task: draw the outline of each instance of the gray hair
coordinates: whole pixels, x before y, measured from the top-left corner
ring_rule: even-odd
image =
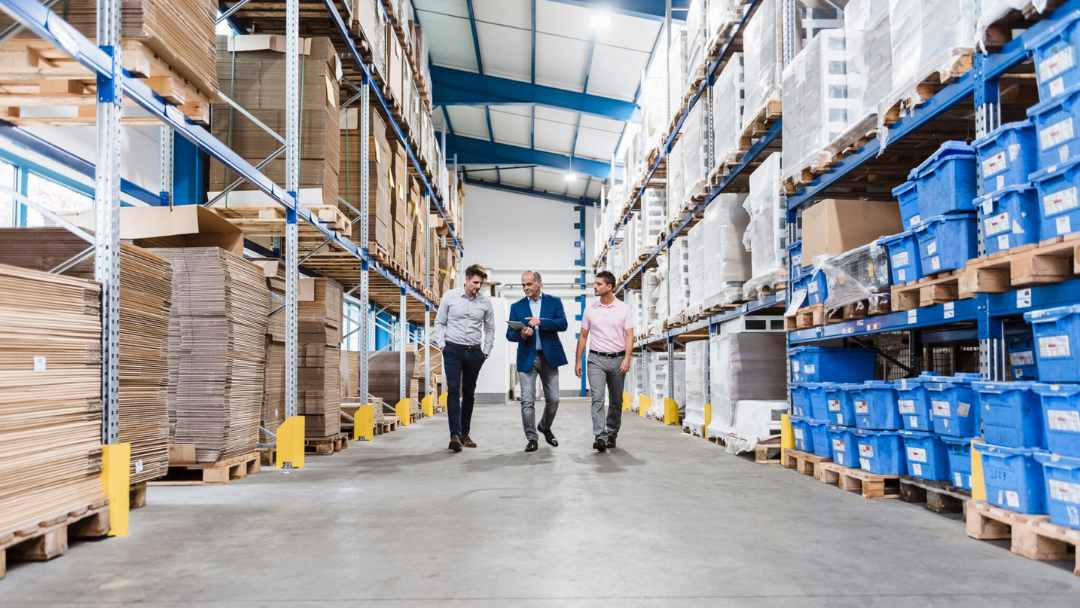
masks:
[[[522,273],[523,276],[527,274],[531,274],[536,282],[542,284],[542,278],[540,273],[534,270],[527,270]]]

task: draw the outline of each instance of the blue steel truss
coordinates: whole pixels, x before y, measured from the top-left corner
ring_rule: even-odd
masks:
[[[526,164],[547,166],[565,170],[571,166],[571,158],[565,155],[456,135],[446,135],[446,152],[449,157],[456,155],[459,164]],[[605,162],[576,157],[573,160],[573,168],[577,172],[602,179],[607,179],[611,166]]]

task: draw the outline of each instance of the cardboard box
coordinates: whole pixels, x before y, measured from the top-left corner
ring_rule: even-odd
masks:
[[[218,247],[239,256],[243,256],[243,235],[239,228],[209,209],[196,205],[178,205],[170,209],[166,207],[121,207],[120,212],[120,239],[135,241],[136,246],[162,248],[184,247]],[[96,224],[95,212],[89,211],[68,217],[74,223],[93,231]]]
[[[902,232],[903,228],[896,201],[874,201],[843,199],[826,199],[811,206],[802,213],[803,260],[809,263],[819,256],[833,256],[866,244],[880,237]]]

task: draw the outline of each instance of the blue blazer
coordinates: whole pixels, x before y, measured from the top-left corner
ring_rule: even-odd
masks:
[[[542,293],[541,297],[540,314],[541,321],[539,327],[540,339],[545,358],[548,364],[554,367],[564,365],[568,362],[557,332],[568,330],[568,324],[561,299]],[[518,331],[508,326],[506,336],[509,341],[518,343],[516,362],[518,371],[531,371],[537,352],[535,346],[535,336],[524,340]],[[520,322],[527,325],[527,318],[532,316],[528,298],[523,298],[511,305],[509,313],[509,320]]]

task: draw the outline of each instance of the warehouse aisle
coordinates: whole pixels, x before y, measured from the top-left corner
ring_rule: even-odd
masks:
[[[132,537],[73,546],[66,555],[49,564],[14,564],[0,586],[0,607],[140,604],[144,606],[439,606],[666,605],[755,606],[928,605],[1077,605],[1080,580],[1064,569],[1015,557],[999,546],[966,539],[960,523],[896,501],[872,503],[775,466],[758,465],[725,454],[713,445],[636,417],[628,418],[618,451],[602,455],[591,453],[585,403],[568,399],[555,426],[562,446],[525,455],[516,406],[479,406],[474,421],[474,438],[482,447],[455,456],[445,451],[445,416],[431,419],[334,456],[310,459],[308,469],[289,475],[269,471],[224,487],[152,487],[148,508],[132,513]]]

